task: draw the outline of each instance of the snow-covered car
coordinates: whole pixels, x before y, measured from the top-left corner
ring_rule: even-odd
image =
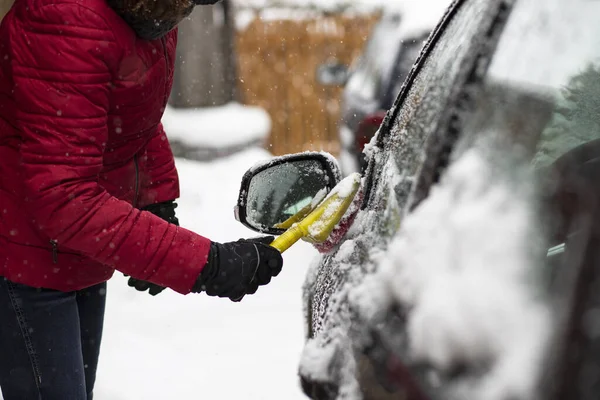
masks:
[[[433,29],[450,0],[428,0],[422,1],[398,0],[396,4],[391,4],[374,27],[359,57],[350,67],[334,62],[323,64],[318,71],[319,81],[323,84],[344,85],[341,104],[341,114],[338,133],[341,146],[339,159],[344,175],[364,170],[366,163],[363,153],[364,146],[370,142],[382,122],[386,112],[393,104],[403,83],[431,30]]]
[[[600,27],[600,0],[455,0],[434,29],[373,141],[365,150],[367,165],[358,199],[358,211],[350,207],[354,222],[336,227],[338,241],[320,250],[324,253],[312,265],[305,284],[306,342],[299,371],[304,392],[313,399],[409,399],[530,400],[597,399],[600,388]],[[321,174],[331,175],[330,166],[323,164]],[[321,189],[334,190],[329,180]],[[272,185],[277,186],[277,174],[272,174]]]

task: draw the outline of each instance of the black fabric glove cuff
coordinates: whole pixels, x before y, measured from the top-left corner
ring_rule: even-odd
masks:
[[[210,248],[206,263],[192,288],[191,292],[196,293],[202,292],[206,290],[206,284],[215,278],[218,272],[218,267],[219,251],[218,246],[215,242],[211,242]]]
[[[142,208],[143,211],[147,211],[170,223],[174,224],[179,226],[179,222],[176,216],[175,211],[178,205],[174,200],[153,204],[147,206]]]

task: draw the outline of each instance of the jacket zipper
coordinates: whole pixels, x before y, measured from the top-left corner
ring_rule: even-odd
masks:
[[[165,92],[164,96],[163,107],[167,107],[166,106],[168,102],[169,94],[167,90],[169,78],[169,74],[170,64],[167,49],[167,41],[165,36],[164,35],[161,39],[162,46],[165,59],[165,70],[166,76],[164,92]]]
[[[58,246],[57,241],[53,240],[50,240],[50,244],[52,248],[52,258],[53,264],[57,264],[58,260]]]
[[[138,156],[139,155],[135,154],[133,159],[134,163],[135,175],[135,183],[134,192],[133,207],[137,206],[139,191],[139,171],[138,160]]]

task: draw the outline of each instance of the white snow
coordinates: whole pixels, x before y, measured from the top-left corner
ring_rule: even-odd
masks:
[[[245,297],[240,304],[196,293],[184,296],[168,290],[155,297],[133,290],[119,274],[109,282],[105,329],[95,398],[99,400],[208,399],[281,400],[305,399],[297,380],[297,369],[304,341],[304,328],[302,315],[301,290],[307,268],[316,252],[308,243],[300,242],[284,253],[284,268],[280,275],[254,295]],[[259,159],[270,158],[269,152],[254,148],[225,159],[209,163],[199,163],[178,159],[177,164],[180,173],[182,192],[177,212],[182,225],[217,241],[229,241],[259,235],[234,220],[233,213],[242,174]]]
[[[271,120],[267,112],[260,107],[243,105],[236,103],[230,103],[223,106],[193,109],[178,109],[171,107],[167,107],[162,119],[165,131],[170,140],[179,142],[191,147],[212,148],[221,148],[255,142],[261,142],[266,139],[271,129]]]
[[[323,212],[322,216],[308,227],[309,234],[313,237],[317,237],[324,232],[327,227],[326,221],[332,217],[335,213],[339,211],[349,196],[355,194],[361,181],[361,175],[358,173],[353,173],[345,178],[337,184],[324,201],[331,199],[329,204]],[[336,199],[332,199],[333,195],[338,197]]]
[[[335,187],[330,194],[329,196],[336,195],[343,199],[346,198],[354,193],[357,185],[361,182],[361,175],[358,173],[353,173],[346,177],[341,181]]]
[[[327,195],[328,188],[324,188],[320,189],[315,195],[310,204],[310,208],[313,209],[320,204],[322,200],[324,200]]]
[[[415,360],[426,361],[443,370],[462,364],[473,365],[490,364],[490,372],[463,392],[462,398],[489,400],[531,398],[529,394],[538,372],[540,357],[549,332],[549,311],[539,299],[540,289],[531,285],[532,276],[541,265],[532,258],[533,238],[541,237],[536,231],[528,190],[515,190],[515,186],[493,175],[484,155],[472,149],[450,167],[441,184],[433,188],[429,197],[411,214],[406,217],[397,236],[390,245],[390,251],[381,267],[381,281],[387,284],[392,297],[409,309],[408,328],[411,353]]]
[[[329,361],[335,357],[335,346],[322,347],[313,340],[308,340],[303,350],[300,365],[300,372],[306,377],[310,377],[311,380],[316,381],[327,381],[331,371],[328,369],[330,368]]]

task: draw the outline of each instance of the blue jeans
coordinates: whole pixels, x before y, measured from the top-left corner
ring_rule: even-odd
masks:
[[[96,374],[103,326],[106,292],[106,282],[77,292],[63,292],[46,289],[39,289],[13,283],[0,276],[0,384],[4,400],[91,400]]]

